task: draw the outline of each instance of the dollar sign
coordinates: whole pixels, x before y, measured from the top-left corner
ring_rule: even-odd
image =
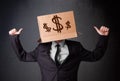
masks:
[[[62,20],[62,18],[61,18],[56,15],[52,18],[52,22],[56,24],[56,30],[54,27],[53,30],[59,32],[57,33],[61,33],[61,31],[63,28],[62,24],[60,24],[59,19]]]
[[[51,28],[47,26],[47,23],[42,24],[44,25],[43,28],[46,29],[46,32],[50,32],[51,30]]]
[[[66,23],[67,27],[66,25],[67,31],[70,27],[71,28],[70,22],[68,20]]]

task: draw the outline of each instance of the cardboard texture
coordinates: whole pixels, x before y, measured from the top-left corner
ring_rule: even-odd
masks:
[[[64,12],[51,14],[41,16],[37,16],[38,21],[38,25],[40,34],[41,41],[42,43],[54,41],[59,40],[67,39],[77,37],[76,27],[74,18],[74,14],[73,11],[66,11],[68,12]]]

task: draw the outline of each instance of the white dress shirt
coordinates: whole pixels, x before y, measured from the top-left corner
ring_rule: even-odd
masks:
[[[65,40],[64,40],[59,43],[60,47],[60,52],[58,58],[59,62],[62,64],[69,54],[68,46],[65,44]],[[56,45],[58,44],[56,42],[52,42],[50,53],[50,57],[53,58],[51,59],[55,61],[55,56],[57,49]]]

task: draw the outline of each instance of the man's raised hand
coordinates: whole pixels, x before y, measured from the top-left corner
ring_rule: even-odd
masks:
[[[16,28],[14,28],[9,31],[9,35],[14,36],[15,35],[19,35],[23,29],[24,28],[20,28],[17,32]]]
[[[98,34],[104,36],[108,36],[109,32],[109,28],[104,26],[101,26],[99,30],[95,25],[94,27]]]

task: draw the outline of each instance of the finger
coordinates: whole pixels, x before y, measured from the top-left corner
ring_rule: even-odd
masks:
[[[11,35],[17,31],[14,27],[13,29],[10,30],[9,33]]]
[[[109,28],[107,28],[107,31],[109,31]]]
[[[107,32],[108,30],[108,28],[104,26],[102,29],[103,32]]]
[[[108,35],[109,33],[109,28],[105,28],[108,30],[106,31]]]
[[[103,31],[105,32],[106,31],[106,27],[103,27]]]
[[[20,28],[18,32],[18,33],[22,33],[21,32],[23,29],[24,28]]]
[[[99,32],[99,30],[95,25],[94,27],[97,32]]]
[[[101,26],[100,31],[105,31],[105,26]]]
[[[109,28],[105,27],[105,31],[108,31],[108,29]]]

